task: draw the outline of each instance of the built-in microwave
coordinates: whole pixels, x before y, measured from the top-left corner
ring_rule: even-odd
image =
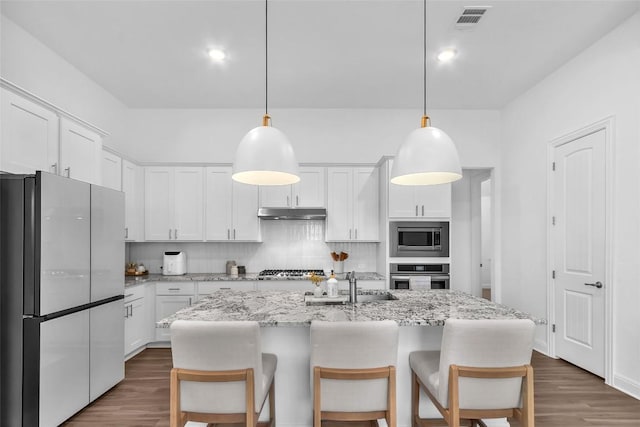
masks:
[[[428,222],[420,221],[418,222],[390,222],[390,257],[449,257],[449,222],[444,221],[440,222]]]

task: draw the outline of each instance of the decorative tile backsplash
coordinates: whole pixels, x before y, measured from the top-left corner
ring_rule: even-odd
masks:
[[[187,260],[187,273],[225,272],[226,260],[235,260],[238,265],[244,265],[247,272],[258,272],[264,269],[275,268],[322,268],[329,272],[333,267],[330,252],[347,252],[349,256],[344,265],[345,271],[353,270],[372,272],[377,271],[376,264],[377,243],[326,243],[324,239],[325,221],[263,221],[261,225],[263,243],[241,242],[194,242],[190,243],[162,242],[127,243],[128,261],[142,263],[153,273],[161,273],[164,251],[185,251]]]

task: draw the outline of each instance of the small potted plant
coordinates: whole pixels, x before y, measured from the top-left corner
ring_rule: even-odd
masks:
[[[319,297],[323,295],[321,284],[325,279],[325,277],[323,276],[317,275],[313,272],[309,278],[314,285],[314,296]]]

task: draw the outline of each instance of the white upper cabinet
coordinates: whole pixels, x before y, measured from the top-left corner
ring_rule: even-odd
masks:
[[[125,194],[125,241],[138,241],[142,240],[141,226],[142,214],[144,208],[143,203],[143,196],[144,192],[142,187],[143,183],[143,177],[142,168],[126,160],[122,160],[122,190]]]
[[[206,167],[206,185],[205,189],[206,209],[206,241],[260,241],[260,235],[259,220],[257,216],[258,204],[258,190],[257,186],[238,183],[231,179],[232,171],[231,167]]]
[[[159,240],[164,241],[169,240],[190,241],[203,240],[203,168],[197,167],[146,167],[145,172],[145,237],[147,241]]]
[[[37,170],[58,173],[58,159],[59,119],[56,113],[3,88],[0,92],[0,127],[1,131],[0,148],[0,170],[11,173],[33,173]]]
[[[451,184],[447,184],[420,186],[407,186],[392,184],[388,179],[387,181],[389,188],[389,218],[396,218],[412,219],[421,218],[451,218]],[[391,169],[392,160],[389,163],[389,171]]]
[[[96,133],[91,131],[86,128],[67,119],[61,117],[60,122],[60,173],[64,176],[97,185],[101,185],[102,144],[101,137]]]
[[[371,167],[356,168],[340,167],[328,168],[327,226],[326,241],[379,241],[379,218],[378,169]]]
[[[112,153],[103,150],[102,155],[102,186],[113,189],[118,191],[122,191],[122,159],[118,156]]]
[[[325,176],[326,172],[324,167],[300,167],[300,182],[292,185],[276,186],[261,186],[259,191],[260,193],[260,207],[325,207]]]

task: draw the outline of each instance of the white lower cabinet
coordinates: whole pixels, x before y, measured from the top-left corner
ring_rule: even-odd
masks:
[[[161,282],[156,284],[155,320],[156,322],[176,313],[180,309],[190,306],[195,302],[195,283],[191,282]],[[170,341],[170,328],[157,328],[155,337],[156,341]]]
[[[124,313],[124,323],[125,333],[124,352],[125,356],[129,355],[148,343],[149,339],[149,335],[148,331],[150,326],[150,317],[147,312],[147,306],[145,298],[145,285],[139,285],[134,287],[130,287],[125,290]]]

